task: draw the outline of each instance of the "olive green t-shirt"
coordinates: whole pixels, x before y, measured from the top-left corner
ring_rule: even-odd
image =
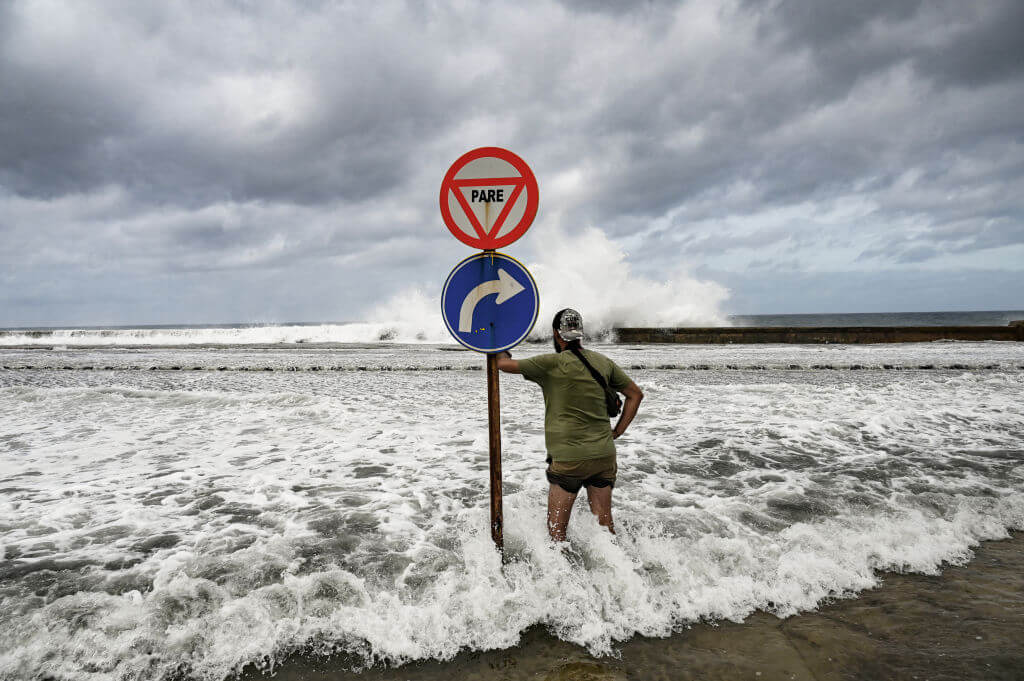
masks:
[[[518,366],[524,378],[540,385],[543,391],[545,406],[545,437],[547,452],[553,461],[576,461],[615,455],[615,448],[603,390],[579,359],[569,350],[558,353],[546,354],[518,361]],[[611,388],[621,392],[632,381],[614,362],[598,352],[584,349],[581,351],[597,372],[603,376]]]

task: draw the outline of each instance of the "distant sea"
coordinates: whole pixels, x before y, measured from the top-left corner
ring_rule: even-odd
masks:
[[[784,314],[746,315],[731,315],[727,317],[729,325],[745,327],[845,327],[868,326],[1003,326],[1015,320],[1024,320],[1024,310],[991,311],[921,312]],[[161,335],[160,331],[201,330],[220,331],[314,327],[345,328],[352,330],[357,337],[343,339],[349,341],[405,340],[378,337],[378,323],[339,321],[322,322],[286,322],[199,324],[179,324],[22,326],[0,327],[0,334],[9,335],[13,332],[35,332],[44,334],[61,331],[89,332],[139,331],[144,333],[135,335]],[[260,342],[266,339],[253,337],[251,342]],[[420,338],[421,341],[438,339]],[[445,335],[441,340],[447,342]]]

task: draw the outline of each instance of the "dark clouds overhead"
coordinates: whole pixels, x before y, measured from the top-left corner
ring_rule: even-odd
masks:
[[[750,299],[742,289],[837,271],[920,281],[921,273],[992,270],[1024,284],[1024,26],[1024,5],[1017,1],[824,3],[811,0],[693,1],[681,3],[287,3],[7,2],[0,12],[0,324],[57,319],[59,302],[85,290],[101,299],[119,279],[132,281],[132,319],[106,321],[234,321],[253,309],[198,295],[192,319],[161,308],[168,277],[187,276],[196,287],[229,276],[236,287],[268,287],[281,294],[313,270],[324,290],[348,291],[330,306],[330,316],[357,317],[376,296],[440,278],[463,252],[439,224],[436,189],[447,165],[468,148],[489,144],[511,147],[533,165],[542,189],[541,217],[520,250],[542,248],[544,230],[598,227],[627,246],[635,269],[652,275],[684,265],[726,273],[739,301]],[[325,306],[296,302],[294,318],[324,318]],[[361,285],[375,267],[387,269],[371,290]],[[59,269],[59,283],[39,284],[40,273]]]

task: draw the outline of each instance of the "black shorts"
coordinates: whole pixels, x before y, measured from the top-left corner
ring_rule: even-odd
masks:
[[[617,475],[617,465],[615,455],[604,457],[577,461],[561,462],[553,462],[551,456],[547,458],[548,467],[546,471],[546,475],[549,482],[557,485],[570,494],[577,494],[582,487],[614,487]]]

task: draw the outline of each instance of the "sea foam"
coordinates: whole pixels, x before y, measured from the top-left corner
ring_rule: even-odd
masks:
[[[642,413],[619,446],[620,478],[615,490],[617,536],[606,533],[578,501],[565,548],[550,545],[544,527],[543,410],[537,388],[514,376],[502,378],[506,566],[492,548],[487,527],[487,439],[483,374],[469,371],[313,372],[39,371],[0,371],[3,548],[0,677],[16,679],[159,679],[185,673],[213,681],[249,665],[272,665],[294,651],[345,653],[339,663],[353,666],[450,658],[462,650],[513,647],[524,630],[538,625],[599,655],[613,654],[617,642],[636,635],[664,636],[698,620],[740,620],[758,609],[784,616],[816,607],[823,598],[852,596],[878,582],[878,569],[934,573],[945,564],[966,562],[977,542],[1024,528],[1024,373],[1014,369],[970,371],[693,371],[630,369],[647,394]],[[420,348],[377,348],[397,365],[416,364]],[[686,347],[659,351],[666,361],[685,363]],[[259,367],[268,351],[248,349],[248,361]],[[966,362],[978,346],[949,346]]]

